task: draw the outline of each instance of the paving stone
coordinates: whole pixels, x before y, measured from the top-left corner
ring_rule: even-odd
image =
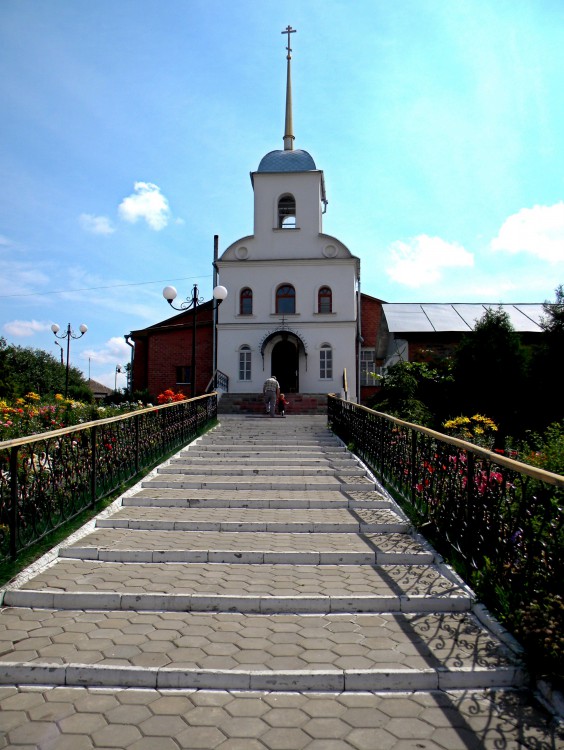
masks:
[[[178,745],[174,738],[168,737],[144,737],[128,746],[128,750],[178,750]]]
[[[43,721],[28,722],[25,724],[14,728],[9,731],[8,736],[9,742],[15,745],[24,745],[29,744],[33,746],[45,745],[56,740],[59,735],[59,729],[55,723]]]
[[[176,740],[182,748],[193,750],[207,750],[211,748],[219,747],[226,738],[224,734],[217,728],[209,726],[196,726],[189,727],[176,736]]]
[[[95,745],[99,747],[118,748],[126,748],[135,741],[139,740],[142,736],[138,728],[131,725],[117,724],[113,724],[97,730],[92,733],[92,738]]]

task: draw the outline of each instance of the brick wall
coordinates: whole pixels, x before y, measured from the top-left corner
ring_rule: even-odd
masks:
[[[378,357],[383,346],[379,346],[382,333],[381,327],[382,319],[382,301],[378,299],[365,294],[361,294],[361,334],[363,338],[362,348],[372,348],[376,350],[376,366],[383,364]],[[361,386],[360,391],[360,397],[361,403],[366,404],[374,394],[380,390],[378,386]]]
[[[382,301],[378,299],[361,293],[361,334],[364,340],[362,347],[376,348],[378,337],[380,330],[382,315]]]

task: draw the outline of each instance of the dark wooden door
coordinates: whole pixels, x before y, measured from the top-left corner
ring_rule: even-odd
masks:
[[[273,348],[271,360],[272,364],[271,373],[276,376],[280,384],[280,389],[283,394],[299,392],[299,381],[298,350],[296,345],[292,341],[284,340],[277,343]]]

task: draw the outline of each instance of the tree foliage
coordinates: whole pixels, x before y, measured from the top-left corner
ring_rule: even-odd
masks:
[[[506,312],[500,308],[488,309],[477,323],[473,332],[463,338],[455,353],[453,365],[453,374],[456,387],[453,392],[452,412],[460,414],[481,413],[493,419],[500,426],[499,437],[501,443],[506,435],[519,435],[523,428],[523,407],[526,402],[527,362],[527,353]]]
[[[7,344],[4,338],[0,336],[0,398],[11,399],[22,397],[32,390],[42,396],[53,395],[64,392],[65,384],[66,368],[51,354],[43,350]],[[92,394],[82,373],[76,368],[71,366],[69,370],[69,382],[68,397],[85,402],[92,402]]]
[[[441,400],[444,404],[444,392],[449,389],[451,382],[449,359],[441,362],[430,363],[422,362],[398,362],[389,368],[382,380],[382,386],[381,390],[372,403],[373,408],[412,422],[427,426],[434,426],[438,414],[442,414]]]

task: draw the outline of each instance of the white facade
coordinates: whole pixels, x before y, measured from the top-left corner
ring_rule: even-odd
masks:
[[[323,175],[307,152],[289,149],[268,153],[251,176],[254,190],[254,234],[236,241],[225,250],[217,262],[220,284],[228,288],[229,296],[219,309],[217,337],[218,356],[217,368],[229,377],[229,392],[261,393],[264,380],[272,374],[278,378],[284,393],[343,393],[343,375],[346,370],[349,399],[356,399],[357,294],[360,262],[338,239],[322,233],[322,214],[326,201]]]

